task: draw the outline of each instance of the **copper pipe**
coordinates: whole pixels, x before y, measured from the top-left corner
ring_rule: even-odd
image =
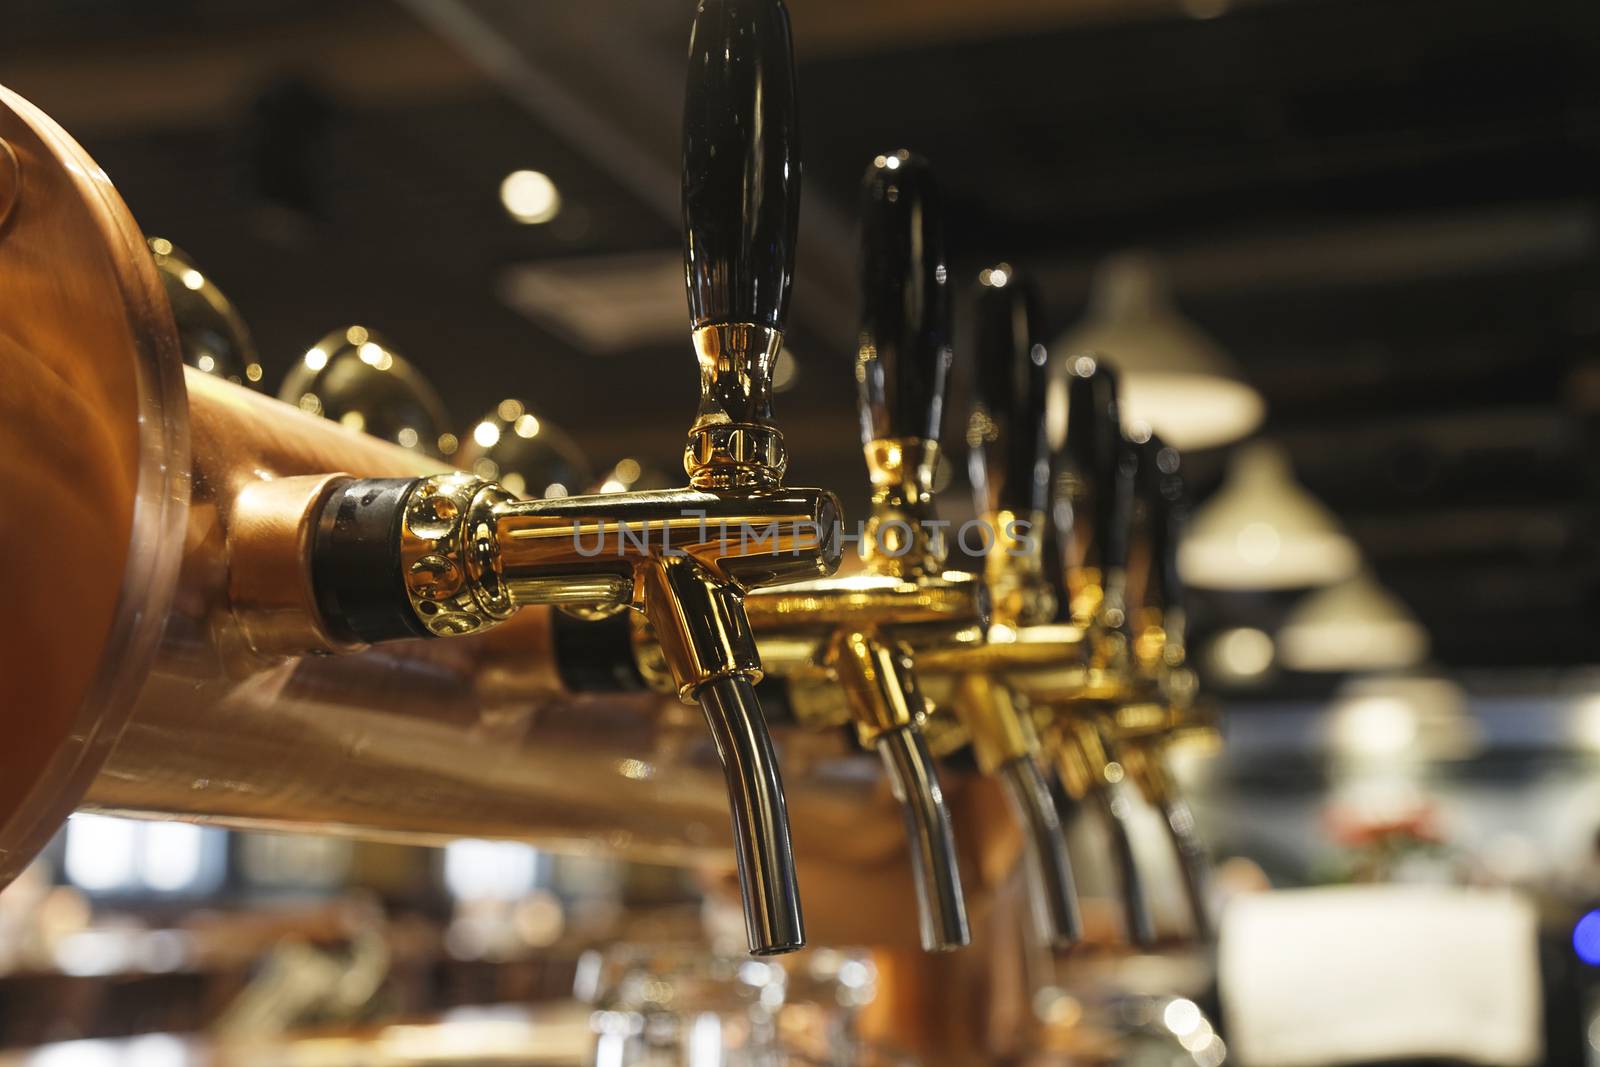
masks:
[[[0,286],[9,294],[0,328],[0,448],[9,488],[29,495],[31,527],[10,537],[14,589],[31,610],[0,622],[6,746],[0,746],[0,883],[15,876],[73,808],[434,842],[460,836],[508,837],[669,861],[733,865],[722,774],[698,712],[654,696],[579,697],[564,690],[554,664],[548,608],[529,608],[501,629],[452,641],[411,641],[334,656],[284,654],[287,647],[329,648],[300,587],[263,580],[301,550],[304,517],[327,475],[412,476],[434,469],[432,461],[196,372],[181,375],[175,332],[141,234],[103,175],[57,126],[16,97],[0,91],[0,200],[8,217],[0,231]],[[853,753],[846,743],[793,731],[780,739],[798,852],[806,863],[873,868],[893,863],[902,849],[895,803],[871,778],[827,776],[827,762]]]

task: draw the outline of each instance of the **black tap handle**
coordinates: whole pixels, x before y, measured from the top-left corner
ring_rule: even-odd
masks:
[[[1103,573],[1126,567],[1135,487],[1134,480],[1136,456],[1120,430],[1117,374],[1109,365],[1081,356],[1066,368],[1065,432],[1062,446],[1054,458],[1054,494],[1052,509],[1065,569],[1096,568]]]
[[[1103,532],[1105,549],[1100,563],[1107,572],[1127,568],[1132,542],[1139,482],[1146,465],[1147,456],[1142,445],[1119,434],[1116,444],[1110,505],[1106,510],[1106,526]]]
[[[1149,570],[1146,582],[1145,604],[1175,618],[1182,616],[1184,592],[1178,568],[1178,550],[1187,516],[1186,488],[1181,469],[1181,455],[1158,436],[1153,435],[1139,446],[1138,474],[1139,484],[1138,494],[1145,512],[1144,523],[1149,552]]]
[[[944,243],[943,198],[931,168],[923,158],[903,151],[877,156],[868,167],[862,183],[861,281],[863,302],[858,349],[858,376],[863,441],[902,439],[938,440],[941,434],[945,389],[953,356],[950,299]]]
[[[1033,285],[1004,263],[981,272],[976,312],[976,346],[975,405],[968,431],[970,473],[980,513],[1005,509],[1024,516],[1047,507],[1048,467],[1048,439],[1046,429],[1047,351],[1041,340],[1038,299]]]
[[[683,138],[683,195],[686,277],[693,328],[733,322],[783,329],[793,276],[801,188],[797,88],[788,14],[782,0],[699,0],[691,37]]]

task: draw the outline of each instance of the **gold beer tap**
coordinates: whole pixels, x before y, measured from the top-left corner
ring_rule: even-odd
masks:
[[[1029,694],[1064,793],[1074,804],[1090,804],[1106,831],[1128,942],[1145,948],[1156,941],[1156,932],[1128,827],[1127,771],[1117,742],[1116,715],[1125,704],[1141,699],[1129,639],[1127,559],[1139,452],[1123,435],[1118,411],[1116,378],[1110,367],[1089,356],[1074,356],[1052,384],[1050,422],[1061,443],[1054,453],[1050,536],[1061,577],[1061,616],[1084,634],[1087,655],[1082,683],[1073,687],[1030,687]]]
[[[1070,945],[1081,936],[1081,918],[1059,814],[1040,765],[1041,743],[1027,709],[1019,704],[1008,677],[1015,670],[1081,678],[1082,634],[1069,628],[1050,627],[1057,601],[1045,576],[1042,549],[1048,482],[1048,452],[1045,420],[1047,353],[1039,339],[1037,300],[1031,285],[1007,264],[981,271],[977,313],[976,402],[968,424],[969,467],[979,513],[989,532],[984,571],[995,603],[986,645],[952,651],[944,665],[956,671],[952,706],[969,738],[981,771],[998,777],[1025,832],[1025,859],[1036,928],[1049,945]]]
[[[1195,937],[1208,942],[1214,933],[1209,903],[1210,860],[1190,808],[1174,780],[1166,759],[1169,750],[1180,745],[1217,746],[1221,739],[1214,713],[1197,699],[1196,676],[1187,661],[1185,645],[1186,615],[1176,555],[1187,511],[1180,454],[1154,435],[1139,446],[1135,561],[1129,581],[1130,602],[1139,605],[1132,615],[1134,638],[1132,659],[1140,696],[1118,708],[1113,725],[1124,767],[1147,801],[1162,814],[1189,903]]]
[[[797,101],[789,23],[782,0],[701,0],[691,36],[683,151],[686,280],[701,383],[700,405],[685,448],[686,488],[523,501],[503,487],[460,472],[415,480],[357,480],[342,484],[329,495],[316,535],[313,581],[325,621],[336,637],[351,642],[477,633],[528,605],[559,605],[595,616],[633,608],[649,620],[682,701],[701,705],[726,773],[750,949],[755,955],[792,951],[805,942],[778,762],[753,688],[763,671],[744,600],[753,587],[831,574],[839,563],[838,501],[826,490],[786,488],[784,438],[771,422],[771,371],[782,341],[793,269],[800,191]]]
[[[746,605],[752,626],[763,647],[794,650],[781,660],[768,655],[769,670],[793,678],[795,688],[816,683],[839,686],[861,746],[878,751],[902,811],[910,847],[922,945],[928,952],[961,948],[970,938],[952,830],[937,772],[921,730],[928,710],[917,684],[911,640],[975,639],[987,619],[986,589],[976,575],[943,571],[945,545],[936,535],[932,485],[938,460],[944,392],[952,358],[949,291],[943,244],[942,198],[927,162],[904,151],[876,157],[863,178],[862,319],[856,368],[866,463],[873,488],[872,513],[862,538],[869,572],[752,593]]]

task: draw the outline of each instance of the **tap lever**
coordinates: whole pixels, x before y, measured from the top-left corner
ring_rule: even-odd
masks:
[[[1178,548],[1187,516],[1186,488],[1181,469],[1181,455],[1158,436],[1153,435],[1141,445],[1137,467],[1138,495],[1145,512],[1143,522],[1149,555],[1143,600],[1145,606],[1162,617],[1167,640],[1183,646],[1184,591],[1177,560]]]
[[[981,271],[976,311],[976,353],[975,406],[968,429],[970,474],[980,515],[1005,511],[1022,518],[1043,513],[1047,502],[1048,440],[1045,415],[1047,391],[1047,351],[1040,339],[1041,328],[1037,294],[1032,282],[1006,263]]]
[[[1124,631],[1127,625],[1125,594],[1128,551],[1134,501],[1137,454],[1122,433],[1119,415],[1117,378],[1110,366],[1087,355],[1067,361],[1065,389],[1051,391],[1051,423],[1060,428],[1061,446],[1054,455],[1055,492],[1051,512],[1062,574],[1068,593],[1067,616],[1081,625],[1096,624],[1105,630]]]
[[[944,248],[942,195],[931,168],[923,158],[903,150],[875,157],[862,182],[862,221],[861,278],[863,301],[857,362],[863,441],[908,439],[937,442],[941,436],[944,399],[952,358],[950,298]]]
[[[781,346],[793,275],[801,190],[797,89],[788,14],[781,0],[700,0],[691,37],[683,135],[683,205],[685,224],[685,266],[692,331],[701,373],[701,402],[685,451],[685,467],[695,487],[731,490],[762,490],[781,484],[787,459],[782,436],[771,424],[771,378]]]
[[[1138,475],[1146,560],[1141,598],[1143,630],[1139,637],[1139,659],[1158,682],[1181,728],[1200,728],[1193,706],[1194,676],[1185,663],[1185,615],[1182,584],[1177,565],[1177,550],[1186,516],[1186,494],[1179,453],[1153,434],[1141,447]],[[1177,787],[1166,764],[1164,746],[1147,740],[1131,749],[1136,776],[1148,799],[1162,812],[1190,906],[1197,937],[1207,941],[1213,932],[1209,906],[1210,859],[1189,805]]]
[[[1010,626],[1047,623],[1056,616],[1057,599],[1044,573],[1043,548],[1049,484],[1049,446],[1045,414],[1048,384],[1047,352],[1040,339],[1038,301],[1032,283],[1005,263],[980,272],[976,327],[977,359],[974,406],[967,429],[969,470],[979,514],[989,522],[991,539],[984,569],[994,591],[997,622]]]
[[[863,541],[873,570],[905,577],[937,575],[947,552],[942,538],[935,534],[932,488],[939,459],[945,393],[953,356],[950,300],[944,248],[942,196],[932,170],[923,158],[902,150],[877,156],[868,167],[862,183],[861,279],[863,302],[857,354],[857,380],[864,453],[873,488],[872,513]]]

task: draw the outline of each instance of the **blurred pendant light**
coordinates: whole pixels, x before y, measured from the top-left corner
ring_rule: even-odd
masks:
[[[1246,382],[1240,369],[1217,344],[1177,309],[1156,261],[1144,254],[1125,253],[1106,260],[1096,272],[1088,315],[1058,339],[1052,351],[1063,358],[1085,355],[1102,356],[1121,372],[1120,403],[1125,424],[1144,422],[1175,448],[1190,451],[1223,445],[1245,437],[1261,423],[1266,409],[1260,394]]]
[[[1294,607],[1277,635],[1281,663],[1292,670],[1312,672],[1336,672],[1403,669],[1420,665],[1428,655],[1429,639],[1425,629],[1403,602],[1366,572],[1307,596]]]
[[[1241,448],[1232,462],[1227,479],[1214,497],[1195,516],[1180,551],[1180,567],[1186,583],[1199,587],[1240,590],[1296,589],[1327,585],[1354,576],[1360,565],[1359,552],[1333,515],[1294,480],[1287,454],[1278,446],[1259,440]]]
[[[1460,758],[1473,752],[1479,741],[1478,730],[1468,708],[1468,697],[1457,682],[1437,674],[1399,674],[1365,675],[1343,683],[1333,701],[1326,721],[1329,747],[1336,757],[1354,762],[1417,761]]]

